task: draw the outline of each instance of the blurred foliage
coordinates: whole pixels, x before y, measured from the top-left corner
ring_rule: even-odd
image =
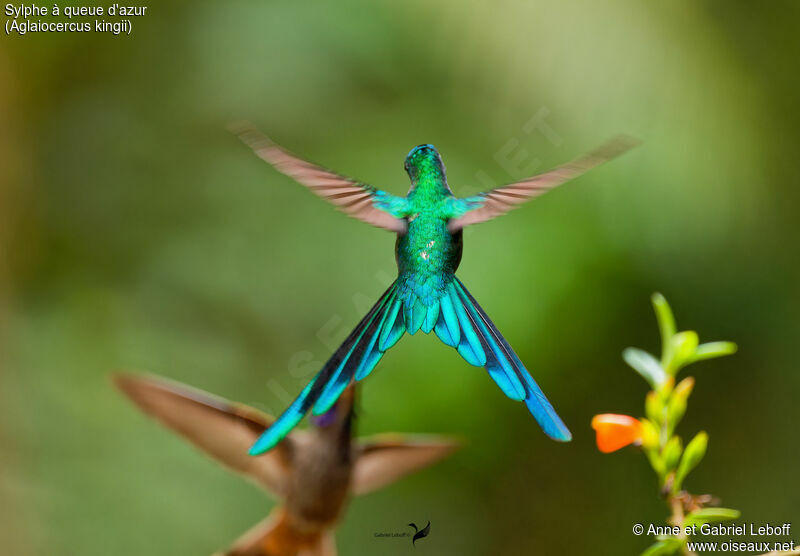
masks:
[[[660,520],[660,501],[639,497],[651,480],[632,453],[607,466],[578,425],[600,411],[625,407],[640,385],[615,363],[621,345],[650,345],[650,316],[638,301],[656,288],[685,309],[684,321],[714,337],[736,338],[744,349],[725,365],[725,378],[697,387],[685,426],[714,430],[714,447],[691,477],[761,521],[800,521],[800,499],[786,495],[800,458],[796,422],[800,263],[796,256],[800,115],[796,103],[799,5],[795,2],[556,2],[245,2],[175,1],[152,7],[129,38],[90,34],[31,35],[0,39],[0,285],[3,289],[0,358],[0,544],[15,554],[207,554],[222,546],[265,515],[272,504],[143,418],[110,387],[106,376],[115,369],[149,370],[274,412],[280,410],[392,279],[394,237],[344,217],[262,163],[224,130],[229,121],[248,117],[293,152],[396,193],[407,191],[402,159],[412,146],[430,141],[442,152],[453,190],[462,196],[568,160],[621,131],[645,140],[637,150],[503,218],[468,230],[461,277],[535,375],[576,437],[565,447],[548,441],[521,405],[508,402],[487,377],[432,338],[405,338],[365,384],[360,430],[458,433],[470,439],[470,446],[440,466],[352,504],[338,535],[342,553],[406,554],[406,543],[376,542],[372,533],[431,519],[432,533],[417,549],[434,554],[592,553],[596,537],[620,555],[641,549],[628,524]],[[542,113],[555,137],[525,125]]]
[[[679,528],[680,533],[658,535],[658,540],[643,552],[641,556],[650,556],[692,553],[686,545],[692,538],[688,531],[694,525],[740,518],[739,510],[707,506],[715,500],[709,495],[694,495],[683,489],[684,478],[700,463],[706,453],[709,435],[701,430],[683,449],[683,438],[674,431],[686,412],[688,399],[696,382],[690,375],[675,385],[676,374],[686,366],[699,360],[716,358],[735,353],[737,349],[736,343],[722,341],[699,344],[696,331],[677,331],[673,312],[662,294],[653,294],[652,299],[661,335],[662,353],[660,361],[646,351],[629,347],[624,350],[623,357],[628,364],[647,381],[652,388],[647,394],[645,402],[646,418],[639,420],[626,415],[603,414],[595,416],[592,422],[599,449],[605,454],[631,444],[640,446],[658,477],[660,492],[670,509],[669,525]],[[735,457],[728,464],[735,464]]]

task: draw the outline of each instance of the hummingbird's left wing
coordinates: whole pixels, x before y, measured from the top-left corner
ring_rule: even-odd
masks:
[[[273,452],[258,458],[248,456],[248,450],[255,440],[274,422],[272,418],[248,406],[236,404],[182,384],[150,376],[123,375],[114,375],[115,385],[143,411],[186,439],[217,461],[247,477],[277,496],[284,496],[291,460],[290,439],[286,439]]]
[[[591,169],[622,154],[639,143],[637,139],[627,136],[616,136],[597,149],[582,157],[544,173],[470,197],[455,200],[455,214],[448,224],[448,228],[451,234],[468,225],[487,221],[504,213],[529,200],[581,175]]]
[[[270,164],[277,170],[312,190],[318,196],[329,201],[347,214],[377,227],[403,234],[407,229],[407,222],[401,215],[406,203],[405,198],[392,195],[361,182],[338,174],[322,167],[301,159],[290,153],[248,124],[232,126],[232,131],[261,158]]]

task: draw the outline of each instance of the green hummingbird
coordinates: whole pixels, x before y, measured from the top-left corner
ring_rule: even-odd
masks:
[[[462,231],[465,226],[487,221],[547,191],[628,150],[637,142],[629,137],[617,137],[583,157],[539,175],[466,198],[456,198],[449,187],[442,158],[433,145],[425,144],[413,148],[406,157],[404,166],[412,185],[405,197],[396,196],[296,157],[246,123],[233,130],[260,157],[280,172],[296,180],[349,215],[397,234],[395,249],[398,277],[289,407],[250,449],[251,455],[258,455],[270,449],[298,424],[310,409],[315,416],[327,412],[351,381],[359,381],[368,376],[382,357],[405,333],[434,332],[442,342],[453,347],[472,366],[485,367],[493,380],[510,399],[524,402],[545,433],[556,441],[570,441],[571,434],[541,390],[497,328],[455,274],[462,256]]]
[[[443,459],[461,446],[456,439],[432,435],[409,435],[385,433],[357,439],[353,437],[354,419],[355,385],[347,389],[328,413],[314,419],[314,427],[307,431],[292,431],[270,453],[258,458],[249,457],[246,450],[274,422],[274,418],[246,405],[231,402],[185,385],[156,377],[123,374],[114,376],[115,385],[145,413],[156,419],[221,464],[255,483],[281,501],[267,518],[242,535],[229,549],[215,556],[336,556],[334,529],[351,497],[372,492]]]

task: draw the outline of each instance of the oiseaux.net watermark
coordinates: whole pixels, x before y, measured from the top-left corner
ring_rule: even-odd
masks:
[[[687,538],[686,547],[691,552],[777,552],[800,553],[799,545],[791,538],[792,530],[792,523],[767,523],[748,522],[727,524],[711,523],[694,524],[683,526],[673,526],[650,523],[635,523],[631,529],[635,536],[667,537],[679,537]]]

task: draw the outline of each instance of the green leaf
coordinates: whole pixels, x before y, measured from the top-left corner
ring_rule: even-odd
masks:
[[[687,377],[682,380],[675,386],[673,396],[675,397],[679,397],[686,401],[691,393],[695,384],[695,379],[692,377]]]
[[[662,364],[666,365],[671,358],[671,340],[677,331],[674,317],[671,309],[664,296],[659,293],[654,293],[651,297],[651,299],[656,315],[660,332],[662,344]]]
[[[689,443],[685,449],[676,473],[674,488],[675,491],[680,490],[683,481],[690,471],[695,468],[698,463],[702,460],[706,452],[708,440],[708,434],[701,430]]]
[[[659,362],[653,356],[646,352],[637,348],[630,347],[623,350],[623,359],[635,370],[644,377],[654,390],[658,390],[663,383],[667,380],[667,375]]]
[[[651,390],[646,396],[645,405],[645,411],[647,418],[657,424],[661,423],[664,417],[663,413],[664,405],[661,397],[656,392]]]
[[[665,474],[664,463],[663,459],[656,448],[655,449],[647,450],[645,452],[650,462],[651,466],[658,476],[663,479]]]
[[[675,537],[671,537],[659,541],[648,547],[645,551],[641,553],[641,556],[659,556],[675,554],[680,549],[683,544],[683,541]]]
[[[741,511],[727,508],[710,507],[694,511],[688,514],[685,518],[682,526],[684,527],[706,523],[738,519],[741,515]]]
[[[733,342],[721,341],[701,344],[696,348],[694,355],[686,362],[688,363],[735,354],[739,347]]]
[[[655,424],[650,419],[641,419],[642,429],[642,445],[645,449],[650,450],[657,448],[659,445],[659,433]]]
[[[676,385],[668,403],[667,410],[667,418],[670,430],[673,430],[680,421],[685,413],[687,405],[688,398],[692,391],[695,380],[691,377],[686,377]]]
[[[694,331],[684,331],[676,334],[672,337],[672,360],[668,363],[667,367],[668,373],[671,369],[673,373],[686,364],[695,354],[699,340],[697,333]]]
[[[670,471],[676,467],[681,457],[682,450],[681,439],[677,436],[673,436],[667,443],[664,448],[662,453],[664,462],[665,470]]]

